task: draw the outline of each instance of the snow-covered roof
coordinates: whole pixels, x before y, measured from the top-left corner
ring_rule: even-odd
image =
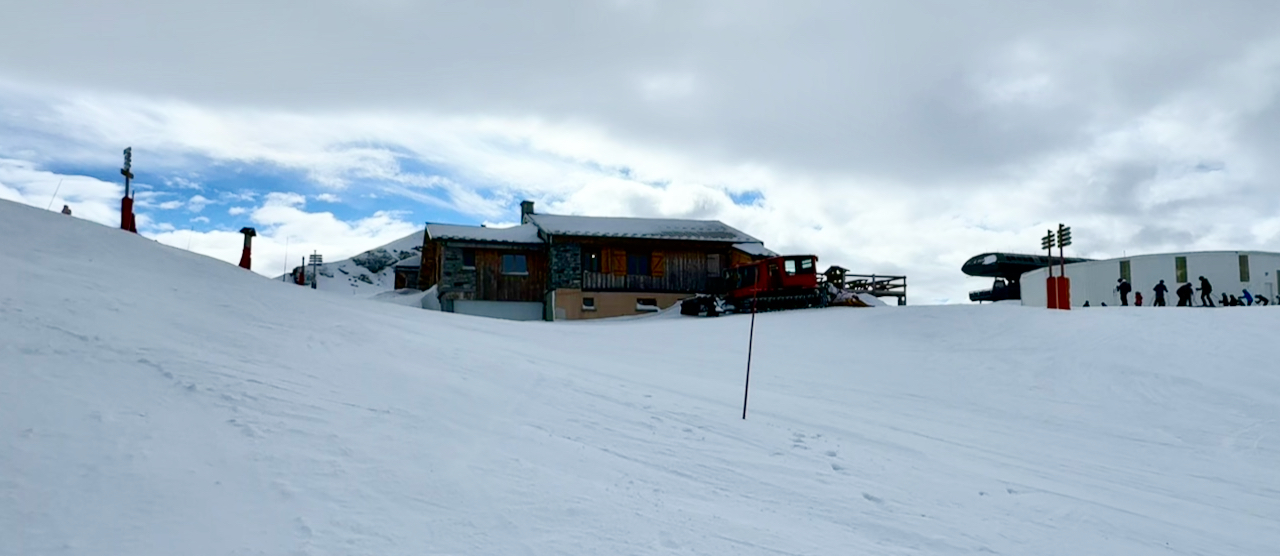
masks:
[[[779,255],[771,250],[764,247],[763,243],[754,242],[752,243],[738,243],[733,245],[733,248],[749,255],[763,257],[777,257]]]
[[[496,242],[526,244],[534,244],[543,242],[538,235],[538,227],[528,224],[505,228],[492,228],[480,226],[471,226],[436,224],[427,224],[427,234],[430,239],[441,240],[457,240],[487,242]]]
[[[419,268],[421,265],[421,254],[420,254],[404,259],[396,263],[394,266],[398,268],[401,267],[406,267]]]
[[[760,243],[760,240],[718,221],[672,219],[574,216],[529,214],[529,221],[544,232],[551,235],[654,239],[706,241],[740,243]]]

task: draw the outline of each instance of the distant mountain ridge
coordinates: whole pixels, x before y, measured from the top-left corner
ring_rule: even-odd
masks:
[[[316,268],[320,278],[316,289],[340,292],[350,292],[354,294],[375,294],[394,289],[394,267],[396,263],[421,254],[424,230],[419,230],[407,236],[342,260],[322,263]],[[306,270],[309,282],[312,275],[312,270],[309,266]]]

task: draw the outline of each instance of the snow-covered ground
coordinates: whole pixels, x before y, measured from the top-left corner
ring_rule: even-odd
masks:
[[[512,322],[450,314],[303,289],[122,231],[0,201],[0,317],[0,554],[381,554],[803,554],[1270,555],[1280,546],[1280,379],[1272,346],[1280,308],[1102,308],[1064,312],[1005,305],[844,308],[768,313],[756,317],[749,420],[740,420],[748,317],[691,318],[665,313],[613,322]]]
[[[320,276],[317,289],[324,291],[366,297],[374,296],[394,290],[394,266],[399,261],[420,255],[423,241],[424,232],[420,230],[405,237],[342,260],[322,263],[314,267]],[[292,264],[290,268],[300,266],[304,259],[300,258]],[[308,276],[312,276],[313,266],[307,265],[306,270]],[[276,276],[275,280],[282,280],[282,276]]]

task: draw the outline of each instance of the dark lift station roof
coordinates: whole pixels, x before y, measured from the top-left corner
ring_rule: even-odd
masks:
[[[1059,258],[1045,255],[1006,253],[984,253],[971,258],[965,262],[961,270],[967,275],[977,277],[995,278],[992,289],[969,292],[970,301],[996,301],[1014,299],[1020,299],[1020,277],[1024,273],[1062,262]],[[1064,259],[1066,264],[1090,261],[1092,259],[1068,257]]]

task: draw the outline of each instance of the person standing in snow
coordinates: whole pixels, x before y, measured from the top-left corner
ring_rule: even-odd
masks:
[[[1121,303],[1122,306],[1128,306],[1128,295],[1131,290],[1130,284],[1122,278],[1118,278],[1118,285],[1116,289],[1120,293]]]
[[[1177,306],[1181,307],[1186,306],[1191,306],[1192,302],[1191,300],[1193,292],[1193,288],[1189,282],[1179,287],[1176,291],[1178,298]]]
[[[1153,304],[1153,306],[1166,306],[1165,295],[1169,289],[1164,285],[1164,280],[1160,280],[1154,289],[1155,297]]]
[[[1199,289],[1201,292],[1201,300],[1202,306],[1213,307],[1215,306],[1211,296],[1212,287],[1209,281],[1201,275],[1198,279],[1201,285]]]
[[[1139,306],[1138,307],[1142,306],[1143,302],[1143,298],[1141,292],[1134,292],[1135,298],[1135,306]]]
[[[62,214],[71,216],[72,212],[68,205],[64,205],[61,211]]]

